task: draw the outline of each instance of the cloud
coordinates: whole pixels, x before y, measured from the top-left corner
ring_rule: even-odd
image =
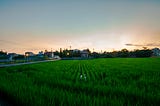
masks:
[[[152,46],[160,46],[160,43],[149,43],[147,44],[124,44],[127,46],[138,46],[136,47],[141,46],[149,46],[147,47]]]
[[[124,44],[127,46],[141,46],[143,45],[135,44]]]

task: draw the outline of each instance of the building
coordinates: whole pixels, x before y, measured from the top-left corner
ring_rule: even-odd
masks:
[[[158,48],[154,48],[153,50],[152,48],[153,56],[160,56],[160,49]]]
[[[54,58],[57,59],[62,59],[57,55],[55,55]]]
[[[77,49],[76,49],[71,50],[75,53],[77,53],[81,51]]]
[[[26,57],[30,56],[34,56],[34,53],[32,52],[25,52],[25,56],[28,56]]]
[[[44,56],[47,56],[49,58],[54,58],[54,54],[51,50],[51,52],[46,51],[44,54]]]
[[[44,57],[44,55],[43,51],[41,51],[36,55],[39,57]]]
[[[18,54],[14,53],[8,53],[8,56],[7,54],[9,61],[12,61],[14,57],[18,56]]]
[[[89,56],[89,50],[87,49],[85,50],[83,50],[79,53],[81,54],[81,58],[88,58]]]

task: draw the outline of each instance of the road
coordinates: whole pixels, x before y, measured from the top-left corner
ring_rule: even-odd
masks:
[[[54,60],[48,60],[40,61],[30,62],[22,63],[10,64],[1,64],[0,67],[7,67],[16,66],[30,64],[39,63],[46,62],[57,61],[61,59],[56,59]]]

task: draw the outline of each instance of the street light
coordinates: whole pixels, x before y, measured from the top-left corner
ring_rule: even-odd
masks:
[[[28,53],[24,56],[26,56],[26,60],[28,61],[28,58],[29,54]]]
[[[67,56],[69,56],[69,53],[67,53]]]

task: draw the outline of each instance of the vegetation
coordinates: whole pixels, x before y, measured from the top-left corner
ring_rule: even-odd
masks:
[[[130,57],[134,58],[132,57],[139,57],[137,58],[141,57],[139,58],[144,57],[151,57],[153,54],[152,50],[148,49],[144,47],[144,49],[140,50],[136,49],[138,50],[130,51],[126,49],[123,49],[119,51],[107,52],[106,51],[102,53],[103,52],[99,53],[95,52],[90,53],[92,52],[88,49],[86,49],[88,53],[89,57],[94,58],[111,58],[120,57],[125,58]],[[75,51],[73,50],[67,50],[69,49],[62,50],[61,48],[60,52],[56,51],[57,52],[53,52],[57,55],[58,55],[63,58],[68,57],[81,57],[81,55],[80,50]]]
[[[7,52],[5,52],[1,50],[0,53],[0,59],[6,59],[7,57]]]
[[[93,106],[106,106],[113,105],[117,106],[122,105],[152,105],[152,106],[160,104],[160,64],[160,58],[110,58],[106,59],[80,60],[64,60],[53,62],[42,63],[4,68],[0,68],[0,92],[10,96],[9,97],[18,105],[33,106],[66,105],[70,105]]]
[[[122,58],[133,57],[131,58],[136,57],[140,58],[145,57],[151,57],[153,54],[152,50],[146,49],[140,50],[128,51],[127,49],[123,49],[120,51],[106,52],[99,54],[98,53],[93,57],[98,57],[109,58],[122,57]]]

